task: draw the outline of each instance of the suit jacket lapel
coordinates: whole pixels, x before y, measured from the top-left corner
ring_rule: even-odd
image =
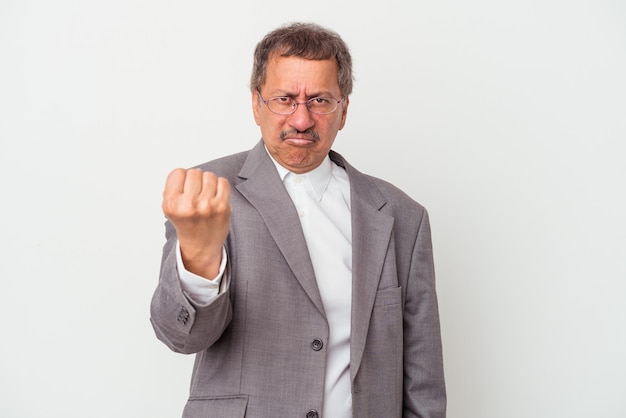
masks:
[[[364,351],[371,315],[385,259],[390,243],[394,219],[390,216],[379,211],[386,204],[386,200],[369,178],[352,167],[338,154],[331,152],[331,157],[336,163],[345,168],[350,178],[351,196],[353,250],[351,338],[350,342],[351,360],[350,370],[352,382],[358,371]]]
[[[282,182],[273,163],[267,153],[261,140],[250,152],[239,174],[242,181],[235,186],[240,193],[258,210],[274,240],[301,286],[320,312],[325,315],[312,264],[299,219],[293,203]]]
[[[370,179],[352,167],[338,154],[331,150],[330,156],[333,161],[346,169],[350,179],[352,220],[353,251],[351,339],[351,377],[353,381],[359,368],[363,354],[371,315],[385,258],[390,242],[394,220],[391,216],[384,214],[380,211],[386,203],[385,199]],[[308,250],[296,210],[261,140],[250,152],[238,176],[243,180],[234,187],[257,209],[280,250],[301,286],[320,312],[325,318],[325,313]]]

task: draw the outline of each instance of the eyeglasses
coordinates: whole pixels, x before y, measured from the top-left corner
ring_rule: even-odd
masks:
[[[257,93],[260,99],[268,108],[273,113],[281,115],[287,115],[295,113],[298,105],[305,104],[308,110],[315,114],[323,115],[334,112],[337,108],[339,103],[343,102],[345,98],[338,99],[331,97],[314,97],[304,102],[298,102],[291,97],[287,96],[274,97],[264,100],[259,91]]]

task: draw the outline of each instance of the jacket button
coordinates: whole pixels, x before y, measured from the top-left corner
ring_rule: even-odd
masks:
[[[183,324],[184,325],[186,325],[190,315],[188,311],[185,307],[182,307],[179,313],[177,320]]]
[[[311,348],[316,351],[320,351],[323,347],[323,341],[320,339],[317,338],[313,340],[311,344]],[[317,412],[316,413],[317,415]]]
[[[307,412],[306,417],[307,418],[319,418],[319,415],[317,411],[315,410],[311,410]]]

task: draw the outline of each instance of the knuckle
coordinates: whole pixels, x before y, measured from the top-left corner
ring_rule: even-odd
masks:
[[[180,168],[176,168],[169,173],[168,177],[173,178],[184,176],[185,176],[185,169]]]

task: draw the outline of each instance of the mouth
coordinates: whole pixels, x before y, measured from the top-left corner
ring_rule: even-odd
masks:
[[[293,145],[300,146],[307,146],[313,144],[319,140],[319,135],[315,132],[311,130],[308,130],[303,132],[285,131],[280,133],[280,139],[286,143]]]
[[[297,146],[306,146],[314,144],[316,140],[312,138],[292,137],[288,137],[283,139],[283,142],[289,144]]]

